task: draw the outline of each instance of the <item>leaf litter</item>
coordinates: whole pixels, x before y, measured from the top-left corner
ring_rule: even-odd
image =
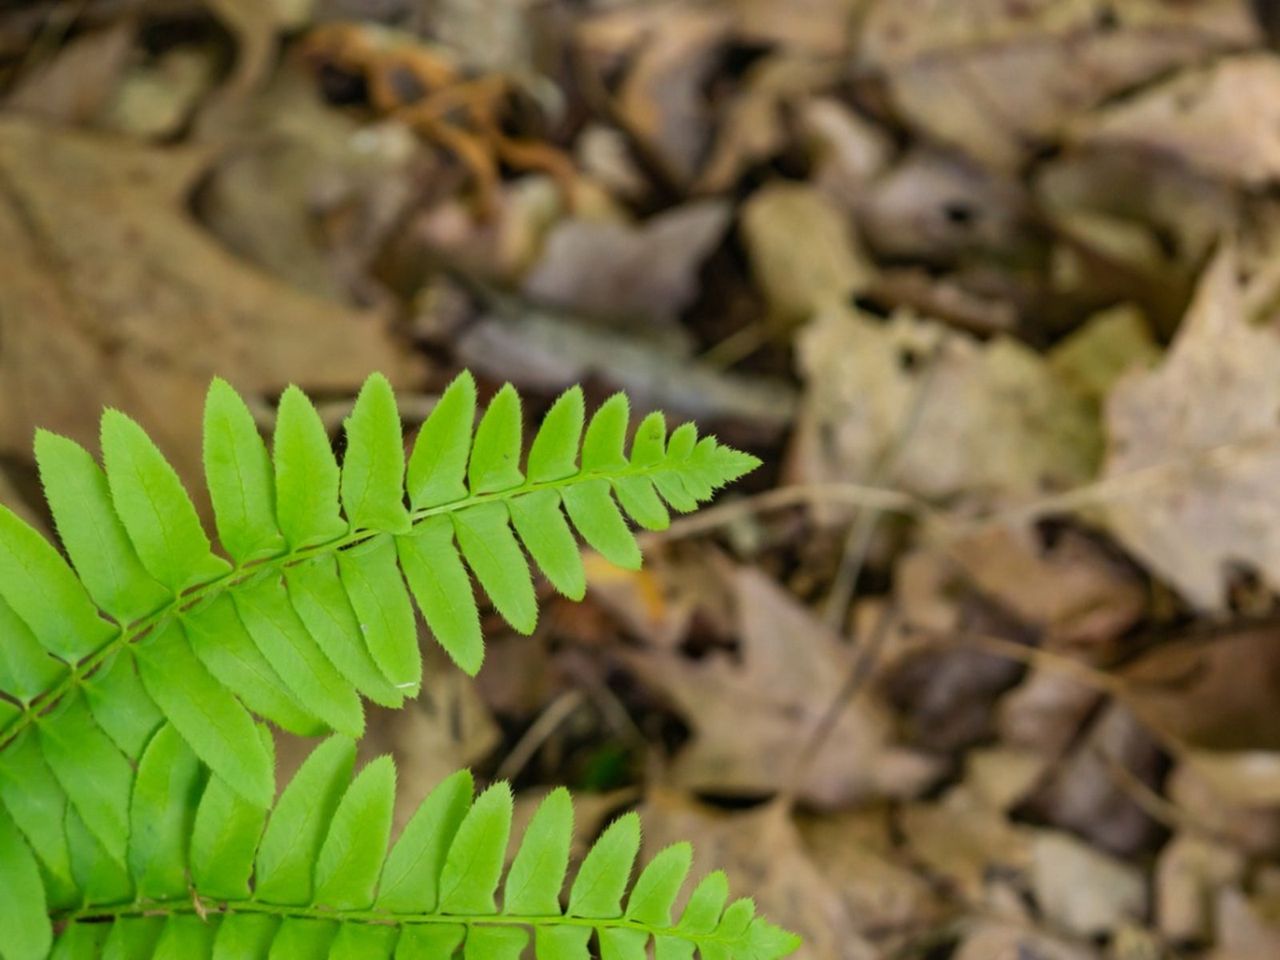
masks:
[[[531,418],[574,381],[597,403],[618,388],[674,424],[691,417],[762,456],[767,468],[705,516],[644,536],[650,563],[634,574],[586,557],[592,589],[584,606],[556,603],[532,638],[509,636],[493,616],[491,662],[477,685],[442,667],[408,711],[373,717],[371,748],[395,753],[410,804],[446,767],[514,777],[521,810],[561,782],[585,795],[578,848],[627,806],[646,812],[649,850],[689,835],[778,921],[806,934],[803,958],[1260,960],[1280,953],[1280,607],[1280,329],[1278,60],[1263,5],[1242,0],[992,0],[447,3],[208,0],[171,10],[90,0],[68,16],[39,1],[0,12],[0,464],[8,503],[34,504],[30,432],[43,425],[94,443],[93,412],[114,404],[141,418],[191,480],[201,467],[189,441],[209,375],[229,376],[264,418],[290,381],[320,395],[339,451],[341,416],[367,371],[380,368],[408,392],[407,416],[419,421],[457,367],[475,368],[486,394],[511,380],[529,394]],[[369,56],[325,59],[306,41],[322,23]]]

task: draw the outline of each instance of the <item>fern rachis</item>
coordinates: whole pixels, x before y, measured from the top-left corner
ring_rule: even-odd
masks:
[[[540,958],[584,957],[592,929],[606,957],[631,958],[652,936],[661,957],[781,956],[792,941],[738,906],[712,911],[694,895],[683,922],[672,927],[659,907],[683,880],[676,853],[660,856],[638,881],[624,912],[620,898],[635,854],[593,853],[584,864],[563,913],[558,906],[572,808],[560,793],[533,822],[509,875],[500,914],[494,901],[510,825],[510,800],[492,788],[467,809],[444,785],[382,863],[395,781],[389,758],[370,764],[348,788],[350,740],[338,737],[319,749],[267,817],[275,791],[271,742],[255,715],[298,733],[360,735],[363,696],[391,707],[416,694],[422,679],[413,605],[455,663],[474,674],[484,655],[472,577],[511,626],[528,633],[536,623],[537,605],[527,556],[565,596],[582,597],[585,581],[575,533],[613,562],[637,567],[641,556],[625,518],[658,530],[668,522],[667,507],[688,511],[756,462],[685,425],[668,435],[659,414],[642,420],[626,455],[627,404],[618,394],[586,421],[581,391],[571,390],[554,403],[523,460],[519,398],[509,385],[497,394],[475,427],[476,388],[465,374],[447,389],[406,458],[394,396],[383,377],[370,377],[346,423],[347,451],[340,467],[313,405],[294,387],[283,394],[270,453],[242,400],[221,380],[212,385],[205,414],[204,465],[223,557],[216,553],[179,478],[139,426],[115,410],[102,417],[103,467],[73,441],[43,432],[36,438],[37,466],[69,564],[40,534],[0,507],[0,886],[22,892],[0,907],[0,956],[44,956],[54,916],[66,924],[58,955],[254,956],[238,943],[272,943],[271,956],[412,956],[416,939],[443,957],[465,941],[467,957],[515,957],[532,926]],[[601,906],[587,890],[593,870],[615,895]],[[555,887],[528,864],[555,865]],[[606,832],[595,849],[610,850],[619,827]],[[382,837],[382,845],[357,842],[357,831]]]

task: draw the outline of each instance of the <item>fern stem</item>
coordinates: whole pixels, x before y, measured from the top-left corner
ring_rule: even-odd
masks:
[[[233,570],[173,598],[165,605],[121,628],[114,638],[76,664],[52,687],[32,699],[0,733],[0,750],[4,749],[75,687],[89,680],[98,667],[116,653],[139,640],[174,617],[203,602],[211,600],[245,582],[279,573],[289,566],[312,558],[346,549],[386,533],[377,530],[359,529],[328,541],[263,559]],[[414,525],[434,516],[456,512],[486,503],[506,501],[522,495],[548,489],[560,489],[594,479],[618,480],[631,476],[652,476],[669,468],[666,460],[639,468],[630,464],[622,469],[585,471],[554,481],[526,482],[507,490],[473,495],[443,504],[413,511],[409,516]]]
[[[102,921],[136,917],[194,914],[204,918],[212,916],[230,916],[238,913],[263,914],[285,919],[306,919],[386,925],[453,925],[467,928],[484,927],[520,927],[561,926],[584,927],[595,930],[624,929],[640,932],[652,937],[677,937],[696,944],[734,945],[741,942],[741,933],[728,937],[714,933],[694,934],[676,927],[656,927],[624,917],[610,918],[588,918],[557,915],[531,916],[496,914],[470,915],[436,914],[393,914],[373,910],[355,911],[335,911],[319,907],[287,906],[248,901],[218,901],[193,894],[189,899],[155,901],[108,906],[92,906],[52,916],[55,922]]]

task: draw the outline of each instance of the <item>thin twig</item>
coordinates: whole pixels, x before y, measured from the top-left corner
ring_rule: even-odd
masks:
[[[541,747],[554,733],[585,702],[581,690],[573,689],[560,695],[550,703],[527,729],[501,763],[495,775],[496,780],[514,781]]]

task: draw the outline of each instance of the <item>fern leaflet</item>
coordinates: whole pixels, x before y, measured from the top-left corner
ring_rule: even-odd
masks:
[[[583,860],[562,907],[573,829],[573,806],[565,789],[552,790],[537,809],[505,870],[512,822],[512,794],[504,782],[474,796],[469,772],[454,773],[426,797],[388,853],[397,773],[390,757],[375,758],[352,779],[355,742],[334,736],[314,750],[269,812],[254,807],[201,764],[172,725],[163,724],[141,754],[128,808],[132,826],[124,871],[111,861],[90,856],[76,864],[80,886],[54,909],[53,919],[62,927],[52,957],[207,958],[304,957],[446,960],[460,949],[467,958],[516,960],[532,940],[537,960],[587,960],[593,934],[602,960],[641,960],[651,941],[660,960],[691,960],[696,950],[704,960],[774,960],[796,949],[798,938],[756,916],[750,899],[729,903],[725,875],[713,872],[695,887],[682,912],[674,908],[691,866],[691,847],[681,842],[658,852],[630,883],[640,844],[640,824],[634,812],[617,819],[602,833]],[[4,953],[19,960],[44,956],[54,938],[50,924],[39,928],[31,919],[44,916],[36,860],[30,854],[0,857],[5,878],[19,895],[0,907],[0,929],[9,930]],[[0,814],[0,854],[24,850],[12,824]]]
[[[529,633],[538,619],[530,563],[564,594],[578,599],[586,589],[577,536],[615,562],[634,567],[641,558],[626,518],[652,530],[666,526],[669,508],[688,511],[758,463],[685,425],[668,435],[660,414],[642,420],[626,456],[627,403],[615,395],[587,423],[580,389],[555,402],[522,462],[521,400],[509,385],[498,393],[476,425],[476,386],[466,373],[447,388],[406,458],[394,393],[378,374],[367,381],[346,424],[347,454],[339,466],[315,408],[296,387],[283,393],[270,451],[244,402],[223,380],[212,383],[204,416],[204,463],[221,553],[216,551],[175,471],[136,422],[111,409],[102,418],[103,466],[73,441],[42,431],[36,436],[36,462],[65,555],[8,509],[0,511],[0,887],[17,891],[0,910],[0,955],[41,956],[50,930],[33,898],[67,918],[85,906],[181,898],[186,875],[215,900],[253,897],[281,906],[307,906],[317,888],[329,907],[359,902],[372,881],[358,869],[369,851],[348,840],[322,846],[344,820],[322,804],[342,778],[329,770],[308,794],[286,791],[270,820],[292,824],[276,841],[271,824],[256,842],[275,790],[272,748],[255,716],[298,734],[361,734],[363,697],[391,707],[418,693],[422,672],[414,605],[450,658],[473,674],[484,655],[474,581],[512,627]],[[181,957],[211,941],[211,932],[176,906],[168,920],[138,916],[116,926],[123,956],[145,955],[129,945],[164,941]],[[360,824],[379,823],[395,775],[386,763],[361,776],[361,805],[342,816]],[[486,916],[475,876],[430,880],[457,885],[446,904]],[[265,936],[263,921],[247,906],[227,918],[230,938]],[[272,936],[297,939],[297,952],[321,935],[301,913]],[[510,944],[511,924],[485,923],[467,941]],[[100,933],[103,925],[73,923],[59,951]],[[189,835],[191,863],[177,866],[171,850]]]
[[[640,554],[624,517],[656,530],[668,524],[666,505],[688,510],[757,461],[681,426],[666,444],[660,415],[644,419],[628,459],[622,452],[628,417],[625,397],[614,396],[584,425],[583,397],[576,387],[558,399],[535,438],[523,471],[520,400],[509,384],[498,393],[473,430],[477,390],[466,373],[451,384],[419,434],[407,463],[394,396],[385,378],[368,379],[346,424],[347,452],[340,469],[315,408],[296,387],[284,391],[270,454],[245,404],[223,380],[212,383],[205,410],[204,457],[219,539],[229,560],[216,553],[178,476],[139,426],[119,411],[108,410],[102,420],[103,469],[74,441],[41,431],[35,444],[41,477],[70,567],[52,545],[8,510],[0,507],[0,620],[10,638],[0,649],[0,763],[21,740],[68,741],[85,722],[104,732],[120,759],[137,759],[137,731],[118,731],[94,692],[108,680],[140,695],[141,727],[167,717],[200,758],[252,802],[265,807],[273,787],[267,757],[247,734],[255,714],[301,735],[334,730],[356,736],[364,726],[360,696],[394,707],[419,690],[422,667],[413,613],[414,600],[441,646],[469,674],[479,669],[484,653],[472,577],[516,630],[532,632],[538,613],[527,555],[560,592],[580,598],[586,585],[574,531],[613,562],[635,567]],[[107,841],[103,799],[64,779],[52,768],[89,831]]]

